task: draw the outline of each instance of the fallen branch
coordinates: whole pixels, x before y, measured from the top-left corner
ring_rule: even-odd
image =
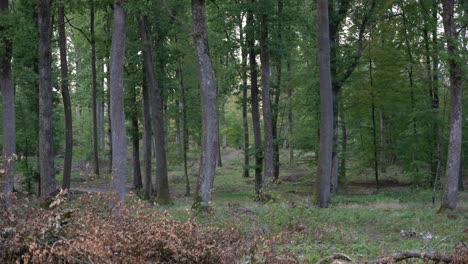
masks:
[[[379,258],[379,259],[367,262],[365,263],[370,264],[381,264],[394,263],[413,258],[428,260],[445,263],[451,263],[453,260],[452,256],[444,255],[441,254],[436,252],[429,252],[409,251],[402,251],[404,252],[399,252],[391,256],[387,256]]]
[[[349,256],[339,253],[333,253],[333,254],[324,258],[323,258],[316,263],[317,264],[325,264],[327,262],[334,260],[344,260],[350,262],[354,262]]]

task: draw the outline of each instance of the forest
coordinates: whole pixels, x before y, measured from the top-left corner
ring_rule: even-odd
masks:
[[[458,0],[71,0],[0,0],[0,89],[1,93],[0,222],[0,263],[337,263],[468,263],[468,180],[464,169],[468,161],[468,142],[462,136],[468,128],[468,115],[462,112],[468,101],[462,93],[468,82],[468,1]]]

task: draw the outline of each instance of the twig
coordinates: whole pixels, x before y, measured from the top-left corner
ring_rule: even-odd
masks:
[[[86,39],[89,43],[92,43],[91,39],[89,38],[83,30],[73,25],[72,25],[70,21],[66,15],[64,15],[65,18],[67,22],[70,26],[71,27],[74,29],[79,31]]]
[[[354,262],[350,257],[344,254],[338,253],[333,253],[333,254],[324,258],[323,258],[316,263],[317,264],[323,264],[329,261],[334,260],[340,260],[338,259],[344,260],[350,262]]]

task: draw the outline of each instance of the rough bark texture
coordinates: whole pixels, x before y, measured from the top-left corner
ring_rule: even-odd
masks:
[[[55,177],[53,143],[53,123],[52,116],[53,104],[52,99],[51,64],[52,60],[51,53],[51,8],[49,0],[42,0],[38,2],[39,42],[39,126],[39,151],[40,181],[41,198],[45,200],[50,197],[51,193],[55,191],[56,187]]]
[[[319,169],[318,167],[319,176],[317,185],[318,189],[318,205],[322,208],[328,207],[329,202],[330,182],[332,165],[333,137],[333,102],[330,63],[330,46],[329,35],[328,12],[328,0],[318,0],[317,3],[319,31],[319,64],[320,86],[320,108],[321,112],[320,133]]]
[[[126,134],[125,120],[124,103],[124,72],[125,50],[126,22],[126,14],[123,6],[124,0],[115,0],[114,5],[114,17],[112,39],[110,77],[110,106],[112,137],[112,171],[113,177],[112,184],[113,190],[118,194],[118,201],[125,202],[126,194],[125,188],[127,172],[127,157]]]
[[[72,117],[71,106],[71,102],[69,89],[68,72],[67,52],[66,47],[65,22],[64,19],[64,9],[63,5],[59,7],[58,23],[59,42],[60,60],[61,82],[61,90],[63,101],[65,121],[65,146],[64,165],[63,174],[62,189],[70,189],[71,172],[72,160],[73,136]]]
[[[164,123],[164,116],[160,90],[154,70],[151,45],[147,32],[145,20],[142,16],[138,19],[140,35],[143,45],[143,53],[145,74],[148,85],[150,89],[150,94],[152,101],[153,109],[152,113],[153,115],[154,137],[156,150],[156,182],[157,202],[161,204],[167,204],[171,202],[169,188],[167,169],[167,163],[165,142]]]
[[[14,155],[16,152],[15,115],[15,93],[11,70],[12,48],[12,43],[6,36],[1,41],[0,47],[3,47],[3,56],[0,60],[0,86],[2,98],[2,106],[3,150],[2,154],[3,168],[5,172],[0,179],[0,185],[2,185],[2,192],[7,197],[13,192],[14,186],[15,164],[15,159]],[[4,15],[8,14],[9,10],[8,0],[0,0],[0,13]],[[0,27],[0,32],[6,29],[1,26]]]
[[[255,188],[257,197],[260,198],[260,192],[263,186],[262,179],[262,168],[263,164],[262,145],[261,135],[260,120],[259,102],[258,93],[259,95],[258,86],[258,72],[256,59],[255,42],[255,36],[254,17],[253,10],[249,8],[247,16],[247,32],[246,36],[249,53],[250,78],[251,88],[251,98],[252,118],[254,138],[255,152]],[[251,0],[252,5],[256,0]]]
[[[263,181],[263,190],[267,196],[270,188],[270,182],[273,178],[274,162],[272,123],[270,94],[270,60],[268,43],[268,14],[263,12],[261,22],[261,35],[260,40],[261,52],[262,74],[262,104],[264,127],[264,167],[265,171]],[[264,5],[264,9],[266,9],[268,0],[263,0]]]
[[[450,130],[448,151],[446,171],[446,188],[442,203],[441,208],[455,209],[457,204],[458,180],[460,170],[461,162],[462,130],[462,89],[463,73],[459,51],[457,47],[457,32],[455,27],[454,14],[454,10],[455,0],[442,0],[443,11],[442,13],[445,35],[447,39],[448,60],[449,64],[451,105],[450,110]]]
[[[197,192],[195,198],[195,207],[200,205],[203,207],[209,206],[212,198],[211,191],[212,191],[218,153],[217,148],[219,143],[218,136],[219,132],[215,83],[214,84],[213,70],[209,52],[208,41],[205,0],[192,0],[193,34],[199,68],[199,73],[202,104],[203,134],[200,172],[197,187]]]
[[[94,9],[94,1],[92,0],[90,10],[90,20],[91,43],[91,55],[92,77],[92,105],[93,127],[93,143],[94,173],[98,178],[100,173],[99,170],[98,137],[97,104],[97,85],[96,62],[96,52],[94,22],[94,18],[95,14]]]

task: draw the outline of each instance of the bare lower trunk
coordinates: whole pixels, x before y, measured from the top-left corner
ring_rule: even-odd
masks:
[[[215,83],[214,82],[213,71],[208,44],[208,37],[206,19],[206,13],[205,0],[192,0],[193,34],[199,68],[200,83],[202,106],[203,134],[200,172],[194,206],[208,207],[212,199],[212,191],[215,173],[217,157],[218,156],[217,149],[219,142],[218,137],[219,133]]]
[[[240,40],[242,47],[241,52],[242,50],[242,73],[243,71],[242,78],[242,109],[243,131],[243,144],[244,156],[243,173],[243,177],[247,178],[250,177],[249,144],[249,136],[248,113],[248,94],[247,77],[248,79],[247,72],[247,50],[244,39],[244,33],[245,27],[242,26],[242,19],[239,26],[241,31],[240,34]]]
[[[2,192],[5,196],[6,201],[9,202],[8,196],[13,192],[14,187],[15,165],[16,157],[15,159],[16,149],[15,114],[15,94],[13,81],[11,71],[12,47],[12,43],[7,37],[3,37],[1,40],[4,47],[3,55],[0,59],[0,86],[2,98],[2,113],[3,143],[2,164],[5,171],[0,183],[2,187]],[[0,13],[2,16],[8,14],[9,12],[8,0],[2,0],[0,3]],[[2,34],[4,29],[0,29],[0,33]]]
[[[50,1],[46,0],[42,0],[38,2],[39,18],[39,86],[39,158],[41,185],[41,198],[45,200],[50,197],[51,193],[56,189],[54,162],[53,139],[53,122],[52,118],[53,104],[51,73],[52,56],[51,55],[51,10]]]
[[[185,88],[182,68],[180,64],[180,62],[178,62],[178,70],[180,77],[180,86],[182,106],[182,147],[183,147],[182,151],[183,155],[184,171],[185,181],[186,185],[185,196],[190,196],[190,184],[189,180],[187,160],[188,144],[189,137],[188,133],[187,120],[187,110],[186,103]]]
[[[143,79],[143,127],[144,133],[143,131],[144,165],[144,199],[150,199],[152,195],[152,155],[151,138],[152,132],[151,127],[150,106],[149,93],[149,89],[146,78],[145,76]]]
[[[342,138],[341,159],[339,175],[339,183],[345,183],[346,181],[346,170],[347,150],[347,132],[345,118],[343,103],[341,103],[340,110],[341,108],[340,117],[342,134]]]
[[[247,16],[247,32],[246,36],[249,53],[250,78],[251,86],[251,98],[252,118],[254,138],[255,152],[255,187],[257,198],[260,199],[261,197],[261,191],[263,187],[262,176],[263,157],[262,152],[262,142],[261,138],[260,117],[258,92],[258,72],[256,59],[255,42],[255,36],[254,17],[253,10],[249,8]],[[255,0],[251,0],[251,3],[255,3]]]
[[[134,189],[141,189],[143,185],[142,180],[140,162],[139,140],[139,133],[138,118],[135,110],[131,117],[132,127],[131,135],[132,139],[133,161],[133,185]],[[136,101],[136,91],[134,91],[135,95],[134,98],[135,103]]]
[[[322,208],[328,207],[329,203],[330,182],[332,166],[333,136],[333,103],[332,86],[330,66],[330,47],[329,34],[328,11],[328,0],[318,0],[317,3],[319,31],[319,61],[320,83],[320,107],[321,111],[320,134],[319,169],[318,167],[319,176],[317,185],[318,191],[318,205]]]
[[[61,89],[63,101],[64,108],[65,122],[65,150],[64,165],[63,174],[62,189],[70,189],[71,172],[72,160],[73,136],[71,105],[71,102],[69,90],[68,71],[68,67],[66,45],[65,25],[64,16],[64,7],[60,5],[59,9],[58,24],[59,37],[60,59],[61,81]]]
[[[99,168],[99,164],[98,141],[98,132],[97,109],[97,89],[96,56],[95,38],[94,25],[94,18],[95,14],[94,9],[94,0],[92,0],[91,3],[90,15],[91,21],[90,25],[91,37],[91,56],[92,78],[92,105],[93,127],[93,153],[94,163],[93,161],[94,169],[94,173],[98,178],[100,174]]]
[[[113,176],[112,183],[113,190],[118,193],[118,201],[124,202],[126,197],[126,193],[125,189],[127,172],[127,157],[126,134],[125,120],[124,103],[124,72],[125,50],[126,22],[126,15],[123,6],[125,1],[121,0],[115,0],[114,5],[114,17],[112,39],[111,57],[110,78],[111,87],[110,92],[112,137],[112,172]]]
[[[165,142],[164,121],[164,116],[161,95],[158,82],[155,75],[152,54],[151,43],[147,31],[145,20],[142,16],[138,19],[140,35],[143,46],[143,55],[145,67],[145,73],[149,88],[150,88],[150,94],[152,101],[152,124],[154,128],[154,134],[156,162],[156,184],[157,202],[160,204],[166,204],[171,203],[169,188],[167,169],[167,163]]]
[[[455,209],[457,205],[457,196],[461,162],[462,130],[462,92],[463,70],[459,56],[459,51],[457,47],[457,31],[455,27],[454,14],[454,0],[442,0],[443,10],[442,14],[443,16],[444,31],[447,38],[447,44],[450,80],[451,107],[450,110],[450,129],[446,173],[446,188],[441,208]]]

